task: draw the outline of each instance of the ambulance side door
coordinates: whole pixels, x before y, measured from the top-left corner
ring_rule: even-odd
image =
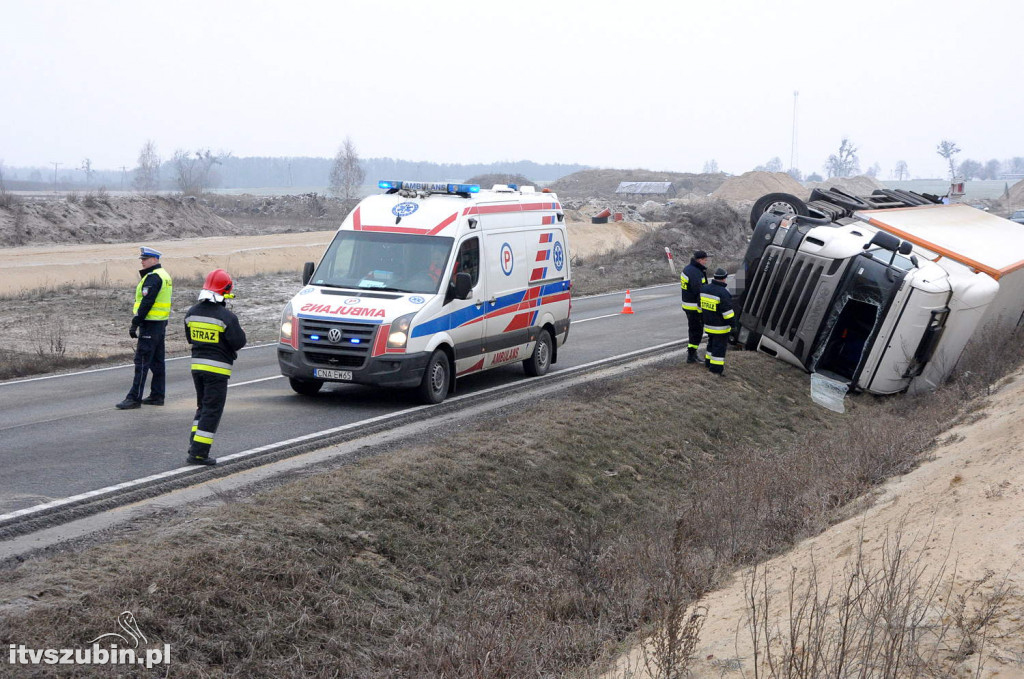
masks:
[[[494,233],[490,232],[485,235],[485,248],[486,266],[491,276],[488,282],[490,288],[485,306],[487,310],[484,331],[484,348],[487,355],[484,367],[486,368],[527,358],[526,348],[530,340],[530,327],[536,314],[536,302],[530,298],[529,280],[532,264],[525,231],[521,230]]]
[[[454,260],[447,271],[448,281],[453,283],[456,274],[462,272],[470,274],[472,281],[472,289],[469,297],[464,300],[453,298],[451,292],[452,284],[444,284],[441,289],[446,301],[442,312],[450,319],[449,333],[453,340],[456,360],[456,376],[481,369],[482,363],[485,303],[484,295],[486,290],[487,273],[481,263],[481,239],[479,235],[474,234],[464,238],[456,245]]]

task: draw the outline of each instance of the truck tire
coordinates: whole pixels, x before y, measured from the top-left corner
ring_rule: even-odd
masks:
[[[418,395],[425,404],[437,404],[442,402],[447,396],[451,380],[450,367],[447,356],[443,350],[437,348],[431,356],[418,389]]]
[[[545,375],[548,371],[551,364],[552,348],[553,344],[550,333],[546,329],[540,331],[534,350],[530,358],[523,361],[523,366],[526,374],[531,377],[536,377]]]
[[[290,377],[289,382],[292,389],[297,393],[302,395],[311,396],[316,395],[320,390],[323,385],[323,381],[319,380],[306,380]]]
[[[762,197],[755,202],[750,213],[750,219],[751,229],[755,228],[759,218],[765,213],[772,211],[807,216],[808,212],[807,206],[802,200],[791,194],[785,193],[771,193]]]

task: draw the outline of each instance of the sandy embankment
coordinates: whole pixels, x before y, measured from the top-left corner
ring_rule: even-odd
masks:
[[[299,272],[306,261],[318,261],[335,233],[335,230],[245,237],[225,236],[134,243],[32,246],[0,249],[0,294],[12,294],[22,291],[66,285],[134,286],[138,279],[138,246],[147,245],[163,252],[163,262],[176,278],[201,277],[214,268],[223,268],[237,276],[293,270]],[[598,252],[627,247],[652,225],[621,222],[613,224],[569,224],[570,252],[576,256],[587,256]]]

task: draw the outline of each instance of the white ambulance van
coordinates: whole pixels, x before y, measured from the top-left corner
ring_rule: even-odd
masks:
[[[365,198],[346,218],[318,265],[308,262],[303,273],[304,286],[284,308],[278,349],[279,365],[294,391],[308,396],[317,393],[325,382],[352,383],[389,387],[414,387],[426,403],[438,403],[454,391],[456,378],[519,360],[529,376],[545,375],[568,336],[570,321],[570,267],[564,212],[555,194],[513,185],[498,185],[483,191],[478,185],[393,181],[381,181],[383,193]]]

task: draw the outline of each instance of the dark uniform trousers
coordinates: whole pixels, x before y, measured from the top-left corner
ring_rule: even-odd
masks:
[[[156,321],[150,320],[141,322],[138,329],[139,335],[134,360],[135,373],[131,388],[126,398],[140,402],[144,397],[145,385],[148,373],[152,373],[152,379],[150,395],[157,400],[163,400],[165,396],[165,340],[167,321]]]
[[[713,373],[720,374],[724,372],[725,361],[728,344],[729,334],[709,334],[708,338],[706,362],[707,368]]]
[[[202,370],[191,370],[197,397],[197,409],[195,414],[190,438],[189,455],[200,458],[207,458],[226,403],[229,376]]]
[[[704,333],[704,326],[703,315],[699,309],[694,310],[688,309],[683,309],[687,319],[688,329],[688,349],[695,352],[698,349]]]

